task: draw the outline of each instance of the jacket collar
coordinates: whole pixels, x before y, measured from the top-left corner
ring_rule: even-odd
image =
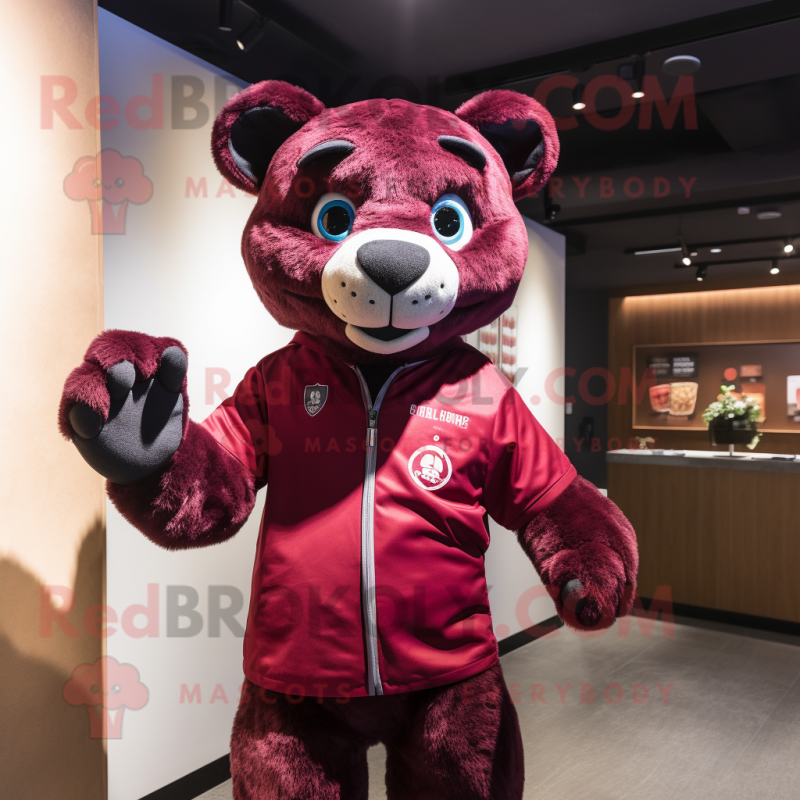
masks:
[[[357,353],[351,349],[328,337],[320,336],[313,336],[303,331],[298,331],[293,338],[293,342],[330,358],[341,361],[351,366],[360,362]],[[423,356],[411,357],[406,361],[399,360],[388,362],[400,366],[406,363],[413,363],[430,360],[441,357],[452,351],[470,347],[458,336],[454,336]],[[402,352],[396,356],[402,358]]]

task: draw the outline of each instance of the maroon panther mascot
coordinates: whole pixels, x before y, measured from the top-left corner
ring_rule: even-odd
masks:
[[[226,180],[259,198],[243,233],[242,252],[252,283],[267,310],[280,324],[298,331],[291,343],[251,368],[234,393],[201,425],[188,419],[187,352],[178,340],[114,330],[99,335],[65,385],[59,425],[87,462],[108,479],[107,492],[122,515],[155,543],[172,551],[221,543],[241,529],[262,487],[268,491],[256,556],[244,654],[245,688],[230,742],[234,795],[238,800],[367,800],[367,748],[380,741],[387,747],[386,783],[389,800],[521,799],[525,775],[518,719],[503,680],[490,614],[484,570],[488,515],[517,535],[562,616],[575,628],[605,628],[631,607],[637,568],[635,533],[617,507],[579,476],[500,372],[460,337],[496,319],[513,301],[527,257],[527,230],[513,202],[540,189],[556,166],[559,146],[552,117],[534,100],[512,91],[483,92],[453,113],[400,100],[372,100],[330,110],[304,90],[269,80],[248,88],[226,104],[213,127],[213,157]]]

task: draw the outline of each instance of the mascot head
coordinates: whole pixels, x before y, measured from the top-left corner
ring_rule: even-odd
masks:
[[[454,113],[401,100],[370,100],[330,109],[304,90],[279,81],[267,81],[251,86],[228,101],[214,124],[212,146],[216,164],[228,182],[259,197],[242,236],[243,257],[254,286],[266,308],[280,324],[325,338],[332,351],[361,363],[406,362],[434,355],[447,341],[495,320],[512,302],[527,259],[527,234],[513,202],[535,192],[545,183],[556,166],[559,146],[553,119],[539,103],[519,93],[504,90],[484,92],[464,104]]]

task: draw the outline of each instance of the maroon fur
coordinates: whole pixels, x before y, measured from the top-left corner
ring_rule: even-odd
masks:
[[[591,483],[578,476],[562,494],[524,529],[517,532],[520,542],[553,597],[559,615],[572,627],[601,629],[611,625],[616,616],[627,614],[632,607],[638,566],[638,555],[635,534],[630,524],[616,505],[597,490]],[[584,586],[580,596],[585,600],[585,605],[578,619],[562,603],[561,590],[571,579],[579,579]]]
[[[235,800],[269,800],[280,797],[295,800],[368,800],[367,747],[383,741],[387,749],[387,800],[521,800],[524,780],[524,761],[517,715],[498,665],[467,680],[441,687],[397,695],[344,699],[305,697],[300,700],[246,683],[234,724],[231,745],[231,764]]]
[[[404,362],[436,355],[452,337],[468,333],[497,318],[513,301],[527,259],[527,233],[513,199],[535,189],[554,168],[559,150],[554,125],[547,111],[532,99],[509,91],[490,92],[465,104],[456,114],[399,100],[371,100],[327,110],[308,93],[280,82],[266,81],[236,96],[224,107],[214,127],[212,148],[217,165],[229,181],[252,192],[254,188],[231,161],[227,136],[234,121],[243,110],[261,105],[281,108],[290,118],[306,123],[283,143],[273,158],[243,236],[242,254],[255,289],[268,311],[280,324],[326,338],[330,351],[348,359],[375,363]],[[469,206],[475,228],[472,240],[459,251],[447,251],[460,273],[460,287],[455,309],[433,327],[426,341],[391,357],[357,349],[344,334],[345,324],[330,311],[322,297],[321,274],[339,243],[319,239],[311,230],[311,215],[318,198],[329,191],[349,196],[357,208],[353,233],[376,227],[401,228],[434,237],[430,222],[431,206],[444,193],[457,193]],[[473,125],[518,118],[537,120],[545,136],[546,154],[538,170],[514,191],[501,157]],[[331,139],[344,139],[355,145],[354,152],[333,167],[320,160],[298,169],[297,160],[311,148]],[[479,145],[487,155],[487,167],[480,173],[437,143],[439,135],[458,136]]]
[[[72,440],[73,433],[69,420],[69,412],[75,403],[84,402],[107,419],[110,406],[110,399],[106,384],[106,371],[116,364],[126,360],[134,364],[137,371],[137,380],[151,378],[157,371],[163,351],[172,346],[179,346],[189,356],[184,346],[176,339],[169,337],[155,337],[137,332],[111,329],[104,332],[94,339],[85,354],[83,363],[71,372],[66,381],[59,407],[59,430],[68,441]],[[182,388],[183,400],[183,419],[184,433],[187,424],[189,403],[185,377]]]
[[[188,421],[181,444],[165,471],[134,484],[122,485],[107,482],[108,495],[121,514],[153,542],[169,550],[202,547],[222,542],[233,536],[246,521],[254,506],[256,493],[253,479],[240,462],[221,447],[209,433],[192,421]]]
[[[281,81],[272,80],[252,85],[236,95],[227,103],[215,121],[212,131],[212,154],[219,170],[227,177],[230,182],[242,190],[254,194],[259,193],[252,181],[239,170],[230,154],[228,143],[230,128],[241,114],[249,109],[261,106],[270,106],[281,111],[292,120],[299,123],[305,123],[324,110],[324,104],[303,89]]]
[[[545,184],[556,167],[560,148],[555,122],[547,111],[535,100],[523,94],[509,90],[491,90],[478,95],[462,104],[454,113],[460,118],[477,128],[494,124],[501,124],[509,120],[515,121],[534,120],[539,124],[545,144],[544,156],[532,174],[513,188],[513,198],[518,201],[536,192]]]
[[[239,461],[222,448],[210,434],[188,419],[189,400],[185,377],[182,385],[183,405],[183,436],[181,445],[164,470],[140,482],[125,486],[107,482],[108,495],[125,518],[157,544],[168,549],[180,549],[210,545],[227,540],[239,530],[251,512],[255,501],[254,480]],[[106,382],[106,370],[124,360],[134,363],[138,380],[152,378],[159,366],[161,355],[167,347],[176,346],[187,352],[178,340],[168,337],[155,337],[132,331],[109,330],[97,337],[87,350],[84,362],[71,373],[66,382],[59,409],[59,427],[63,435],[71,441],[73,434],[69,421],[69,411],[76,402],[85,402],[107,419],[110,403]]]

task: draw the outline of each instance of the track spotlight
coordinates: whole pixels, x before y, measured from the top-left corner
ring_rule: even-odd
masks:
[[[236,39],[236,43],[240,50],[247,52],[263,37],[265,20],[257,16]]]
[[[645,60],[640,58],[632,62],[628,62],[620,64],[617,71],[618,76],[624,80],[634,82],[634,88],[632,94],[632,98],[639,99],[644,97],[643,84],[643,79],[645,71]]]
[[[780,270],[778,266],[777,260],[773,260],[773,265],[771,269],[770,270],[770,274],[775,275],[779,274]]]
[[[690,258],[687,256],[682,259],[682,263],[686,266],[691,266],[692,262]]]
[[[791,240],[787,239],[784,245],[783,251],[787,254],[794,252],[794,246]]]
[[[233,9],[233,0],[220,0],[219,11],[219,20],[218,24],[219,30],[229,32],[232,30]]]
[[[555,221],[561,209],[560,205],[553,203],[553,195],[550,183],[548,183],[542,191],[544,210],[544,219],[545,223]]]
[[[584,86],[579,83],[573,88],[573,101],[572,108],[575,110],[582,110],[587,106],[583,100]]]
[[[705,265],[699,265],[696,271],[696,280],[701,283],[706,278],[707,274],[708,267]]]
[[[645,95],[643,88],[643,79],[645,71],[645,63],[644,59],[638,59],[633,66],[633,78],[635,86],[631,96],[635,99],[642,99]]]

